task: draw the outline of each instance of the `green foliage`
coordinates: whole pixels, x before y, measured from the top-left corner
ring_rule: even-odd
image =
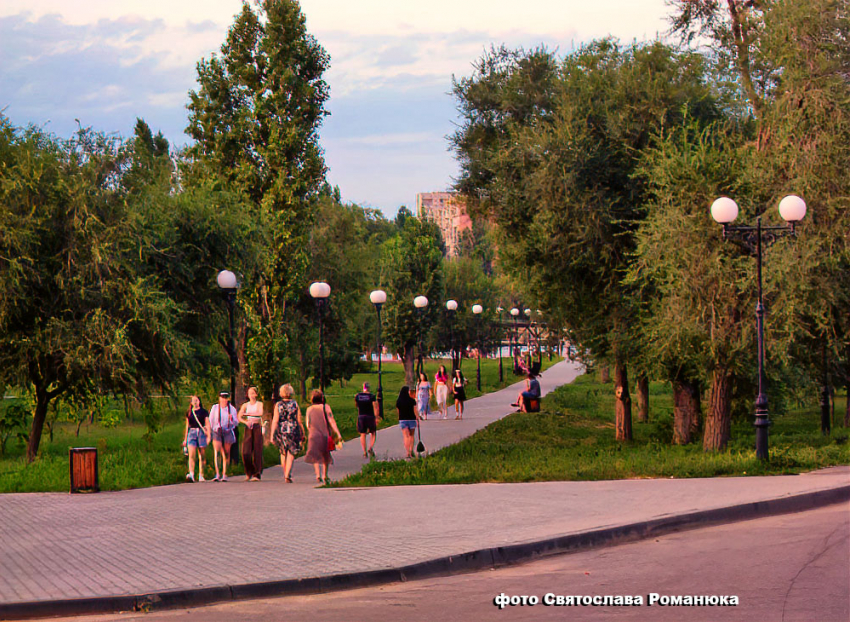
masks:
[[[24,443],[27,439],[27,435],[26,431],[30,423],[31,411],[29,405],[22,400],[18,399],[14,400],[4,400],[0,407],[0,455],[6,455],[6,446],[9,440],[14,439]]]
[[[341,481],[338,486],[364,486],[568,480],[598,480],[652,477],[674,477],[679,478],[781,474],[796,473],[850,462],[850,448],[845,429],[825,437],[813,431],[810,422],[816,416],[813,409],[802,409],[777,418],[771,432],[771,461],[765,462],[755,458],[752,424],[745,421],[735,425],[729,451],[724,453],[704,453],[698,445],[671,446],[672,422],[669,386],[652,384],[653,421],[636,425],[634,441],[624,444],[614,442],[609,414],[614,398],[609,390],[589,376],[583,376],[573,383],[561,387],[544,399],[542,413],[509,415],[458,443],[420,460],[369,463],[361,472]]]
[[[419,334],[426,335],[441,313],[443,286],[441,239],[438,228],[432,223],[408,215],[400,232],[385,243],[382,250],[381,269],[381,283],[387,292],[387,300],[382,313],[384,342],[391,351],[402,353],[408,373],[408,382],[413,382],[413,349]],[[428,300],[428,305],[423,311],[417,311],[413,304],[414,298],[423,294]]]
[[[597,356],[607,356],[615,349],[627,352],[630,337],[628,327],[638,301],[621,279],[634,247],[633,233],[644,214],[645,183],[634,175],[642,151],[658,128],[677,124],[687,113],[711,117],[719,114],[717,102],[706,82],[706,66],[700,56],[678,53],[659,43],[622,47],[609,39],[587,45],[560,61],[543,48],[527,52],[492,51],[479,62],[474,76],[454,84],[465,122],[453,140],[463,168],[459,186],[477,208],[494,216],[500,232],[500,262],[538,296],[541,306],[559,314]]]

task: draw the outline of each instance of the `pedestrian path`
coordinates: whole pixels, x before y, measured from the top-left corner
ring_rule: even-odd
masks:
[[[37,601],[49,603],[40,612],[63,613],[69,605],[49,604],[72,599],[95,599],[86,611],[95,611],[107,599],[125,595],[179,593],[213,600],[254,588],[257,595],[268,582],[310,579],[393,569],[488,548],[516,545],[743,504],[752,504],[848,487],[850,467],[839,467],[797,476],[671,480],[642,480],[334,489],[312,487],[312,467],[300,464],[295,472],[296,486],[269,477],[258,483],[241,482],[188,484],[87,495],[52,493],[1,495],[0,509],[0,619],[17,603],[25,603],[19,611],[36,611]],[[426,422],[427,442],[433,449],[471,432],[511,409],[503,406],[515,397],[508,391],[472,400],[463,428],[450,421]],[[562,363],[542,379],[543,390],[551,390],[557,381],[579,370]],[[336,477],[360,467],[359,451],[352,457],[341,455],[333,471]],[[401,440],[389,432],[378,438],[388,456],[401,452]]]

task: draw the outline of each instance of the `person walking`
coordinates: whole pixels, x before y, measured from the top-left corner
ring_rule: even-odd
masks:
[[[466,400],[465,387],[466,381],[460,369],[455,369],[452,379],[452,390],[454,398],[454,402],[456,413],[455,420],[462,420],[463,415],[464,403]]]
[[[404,448],[408,459],[412,458],[413,454],[415,438],[414,437],[417,423],[420,418],[416,400],[412,397],[409,387],[405,385],[401,389],[396,404],[399,421],[399,426],[402,432]]]
[[[194,469],[197,455],[198,467],[198,482],[204,482],[205,456],[205,448],[209,443],[211,434],[209,425],[208,412],[204,409],[198,396],[192,395],[190,399],[190,404],[186,416],[186,424],[183,445],[188,451],[188,472],[186,476],[187,481],[195,482]]]
[[[229,400],[230,395],[226,392],[220,392],[217,404],[213,405],[209,413],[209,418],[213,441],[215,474],[213,481],[227,481],[227,470],[230,460],[230,449],[235,441],[235,430],[238,424],[237,411]],[[221,456],[222,465],[221,470],[219,468],[219,456]]]
[[[417,403],[421,420],[427,420],[427,417],[430,412],[430,402],[433,391],[427,376],[424,372],[420,372],[416,391],[417,397]]]
[[[285,384],[280,387],[279,393],[280,399],[275,406],[271,427],[272,433],[272,441],[279,451],[281,458],[281,463],[286,483],[292,483],[291,473],[294,460],[302,448],[306,435],[300,409],[296,401],[292,398],[294,391],[290,384]]]
[[[253,386],[247,390],[248,401],[241,406],[238,415],[238,421],[247,427],[244,436],[241,449],[242,457],[247,481],[260,481],[263,469],[263,435],[262,424],[264,412],[263,402],[258,400],[259,393],[257,388]]]
[[[305,459],[306,463],[313,464],[317,482],[329,483],[328,472],[329,465],[333,463],[329,446],[332,430],[340,443],[342,439],[330,407],[326,404],[322,390],[313,390],[311,394],[311,401],[312,405],[307,408],[305,415],[308,433],[308,449]]]
[[[360,435],[360,440],[364,458],[374,457],[374,447],[376,440],[377,424],[380,420],[376,396],[370,392],[370,384],[366,381],[362,387],[362,391],[355,395],[355,403],[358,409],[357,430]],[[367,448],[367,435],[371,435],[371,442]]]
[[[447,398],[449,389],[448,384],[449,378],[444,365],[440,365],[439,369],[435,376],[435,391],[437,407],[442,416],[442,419],[447,419]]]

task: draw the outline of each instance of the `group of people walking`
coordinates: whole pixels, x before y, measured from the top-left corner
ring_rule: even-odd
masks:
[[[441,365],[434,379],[435,381],[433,387],[424,372],[420,372],[415,391],[419,412],[422,419],[426,421],[431,412],[430,405],[432,396],[436,399],[437,410],[442,419],[448,419],[448,405],[447,401],[449,392],[451,391],[454,403],[456,420],[462,420],[464,404],[466,400],[465,387],[467,382],[460,369],[455,369],[450,378],[447,373],[445,366]]]
[[[186,414],[183,446],[188,458],[187,480],[205,482],[206,447],[212,443],[215,475],[212,482],[228,482],[231,448],[236,441],[236,430],[239,424],[245,425],[241,451],[247,481],[260,481],[263,473],[263,445],[273,444],[278,448],[285,482],[291,483],[293,463],[306,444],[305,462],[313,465],[317,482],[328,482],[328,468],[333,462],[331,452],[342,438],[331,408],[320,390],[313,390],[303,418],[291,384],[283,384],[279,390],[279,400],[274,404],[268,436],[266,430],[264,405],[255,386],[247,390],[248,400],[237,409],[231,404],[229,392],[219,393],[218,402],[207,411],[197,395],[190,396],[190,404]],[[450,376],[441,364],[432,385],[424,372],[420,373],[418,382],[412,390],[406,385],[401,388],[396,405],[406,456],[411,459],[414,454],[414,436],[419,421],[428,419],[429,414],[438,413],[443,420],[448,418],[448,394],[452,393],[456,420],[462,420],[466,398],[465,387],[467,382],[460,369],[455,369]],[[380,422],[379,405],[367,382],[354,399],[358,411],[357,426],[364,458],[373,458],[378,426]],[[436,399],[437,411],[431,409],[432,397]]]
[[[226,391],[219,394],[218,402],[207,412],[198,396],[191,396],[187,413],[183,444],[187,452],[189,471],[185,479],[194,482],[196,461],[198,466],[198,481],[204,482],[205,450],[209,443],[213,444],[215,476],[212,481],[227,482],[231,447],[236,441],[236,428],[240,423],[245,425],[241,451],[247,481],[260,481],[263,471],[263,445],[272,443],[278,448],[285,481],[290,484],[293,461],[307,443],[305,462],[313,465],[317,482],[328,482],[328,467],[332,463],[331,448],[342,439],[330,406],[326,404],[323,393],[318,390],[312,391],[310,398],[311,404],[306,410],[302,419],[301,410],[293,397],[294,391],[291,385],[285,383],[279,390],[280,400],[274,404],[270,436],[266,438],[264,426],[264,407],[256,387],[250,387],[247,392],[248,400],[237,410],[230,402],[230,395]]]

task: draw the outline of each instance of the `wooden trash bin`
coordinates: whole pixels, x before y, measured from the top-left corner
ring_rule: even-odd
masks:
[[[86,447],[82,448],[69,448],[70,474],[70,493],[91,492],[99,492],[98,464],[97,453],[97,449],[92,447]]]

